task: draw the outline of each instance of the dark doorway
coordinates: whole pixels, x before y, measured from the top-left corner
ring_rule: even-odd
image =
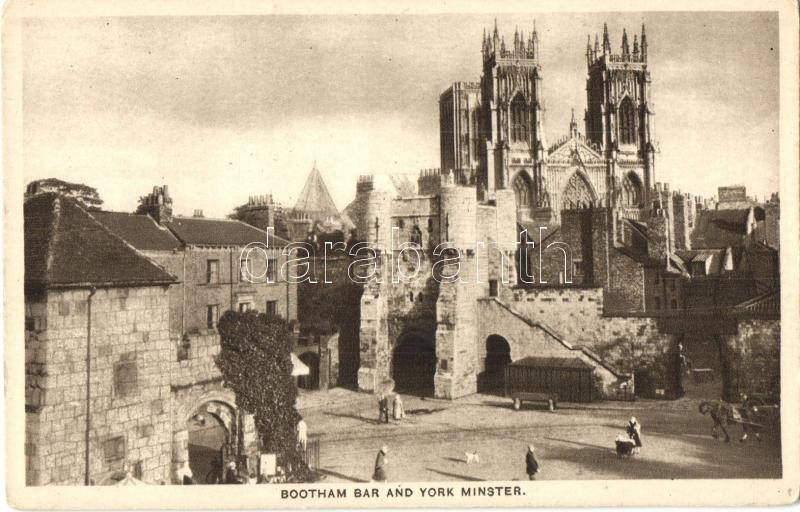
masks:
[[[393,375],[396,390],[405,393],[423,396],[432,396],[434,391],[434,377],[436,369],[436,362],[435,343],[432,338],[427,338],[417,334],[408,334],[400,337],[394,350],[393,359]]]
[[[298,387],[309,390],[314,390],[319,389],[319,367],[320,363],[319,356],[313,352],[305,352],[298,357],[309,369],[309,375],[299,376],[298,379]]]
[[[478,377],[478,388],[479,392],[495,392],[502,393],[504,382],[504,368],[511,362],[510,347],[506,339],[498,335],[490,335],[486,341],[486,346],[485,369]]]
[[[218,483],[222,477],[223,457],[224,449],[227,437],[227,431],[221,421],[212,414],[198,413],[190,418],[187,423],[188,435],[188,448],[189,464],[196,484],[209,484]]]
[[[720,356],[720,341],[716,335],[692,334],[683,336],[680,340],[684,362],[679,369],[677,361],[673,361],[675,373],[680,372],[684,392],[687,397],[696,399],[715,400],[722,398],[727,371]]]

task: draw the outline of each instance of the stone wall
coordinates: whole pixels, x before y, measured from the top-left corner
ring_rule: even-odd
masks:
[[[171,352],[168,321],[169,303],[167,291],[162,287],[99,289],[92,298],[91,354],[90,479],[98,485],[125,465],[142,480],[155,484],[169,480],[171,435],[170,430],[171,401],[169,384]],[[86,419],[87,290],[50,291],[39,305],[46,308],[46,317],[39,330],[26,331],[26,480],[29,485],[65,484],[80,485],[84,482],[85,433]]]
[[[631,396],[633,389],[633,379],[604,363],[590,351],[583,350],[576,344],[569,342],[549,327],[531,319],[504,302],[496,299],[483,299],[478,302],[478,313],[482,321],[478,324],[478,334],[476,345],[476,364],[478,372],[485,371],[486,343],[487,338],[493,335],[500,336],[507,341],[511,350],[510,356],[513,361],[528,357],[547,357],[578,358],[594,367],[594,375],[601,385],[598,391],[603,396],[611,398]]]
[[[749,394],[762,394],[776,400],[780,395],[780,319],[743,318],[738,321],[736,335],[723,335],[722,340],[728,353],[730,370],[729,389],[723,391],[732,399],[737,398],[740,393]]]

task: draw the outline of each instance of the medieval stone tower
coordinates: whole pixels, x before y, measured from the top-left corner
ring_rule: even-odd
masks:
[[[587,95],[587,107],[585,113],[585,126],[587,140],[598,148],[608,163],[607,205],[614,206],[640,208],[649,208],[649,192],[654,185],[654,159],[655,149],[652,138],[652,124],[653,112],[650,97],[650,74],[647,68],[648,46],[644,24],[641,33],[641,41],[634,35],[632,50],[625,29],[622,34],[621,53],[612,53],[607,25],[604,25],[602,48],[596,34],[593,47],[588,37],[586,52],[588,75],[586,87]]]

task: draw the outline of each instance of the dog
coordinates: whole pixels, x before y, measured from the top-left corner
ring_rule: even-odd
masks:
[[[465,452],[465,460],[466,464],[476,463],[476,464],[481,462],[480,457],[480,456],[477,450],[472,452]]]

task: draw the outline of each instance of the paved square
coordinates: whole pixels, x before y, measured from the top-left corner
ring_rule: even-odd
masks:
[[[378,424],[377,401],[374,396],[337,389],[303,395],[297,402],[309,426],[310,437],[320,438],[320,471],[327,476],[324,482],[369,482],[377,449],[385,443],[389,448],[387,470],[389,481],[481,481],[526,479],[524,457],[528,444],[534,443],[541,468],[539,480],[601,479],[744,478],[779,478],[781,473],[779,422],[772,423],[760,441],[738,442],[742,428],[730,426],[732,441],[729,445],[711,438],[711,420],[697,412],[698,400],[616,402],[608,401],[592,404],[562,404],[554,413],[531,404],[516,412],[510,406],[510,400],[497,396],[477,394],[453,402],[403,396],[407,417],[400,423]],[[614,440],[631,416],[636,416],[642,426],[643,447],[640,454],[629,459],[618,459],[614,451]],[[465,464],[465,452],[479,451],[480,463]]]

